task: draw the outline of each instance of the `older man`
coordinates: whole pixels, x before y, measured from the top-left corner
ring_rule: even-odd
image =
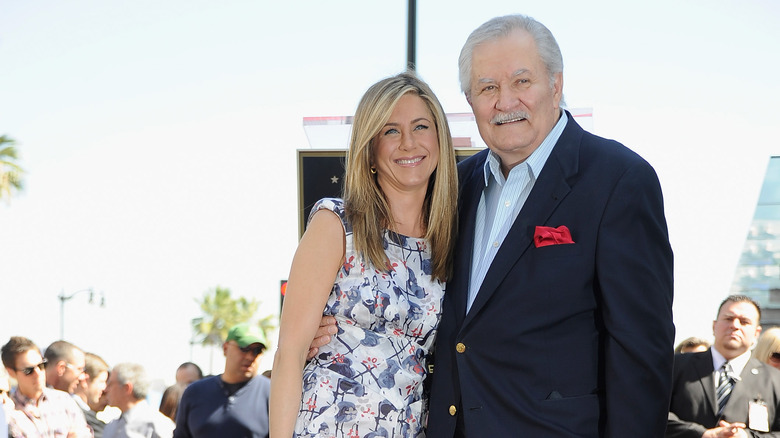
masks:
[[[92,438],[92,433],[86,422],[82,412],[74,400],[67,393],[46,387],[45,368],[47,364],[36,345],[28,338],[13,336],[2,348],[2,361],[9,375],[17,381],[17,387],[12,391],[11,398],[14,405],[4,404],[5,412],[9,422],[9,434],[14,437],[34,437],[67,436],[71,438]]]
[[[269,436],[268,421],[268,406],[270,391],[270,379],[257,373],[261,355],[268,345],[264,335],[256,325],[240,324],[231,328],[223,345],[223,350],[225,357],[225,370],[221,375],[208,377],[191,383],[183,393],[176,417],[175,438],[245,437],[262,438]]]
[[[751,348],[761,331],[759,306],[747,296],[733,295],[726,298],[719,307],[717,317],[713,322],[714,344],[708,351],[675,355],[673,388],[666,436],[671,438],[780,437],[780,371],[751,356]]]
[[[672,319],[673,259],[668,237],[660,185],[654,170],[645,160],[621,144],[586,133],[561,106],[563,99],[563,60],[557,43],[547,27],[527,16],[517,15],[493,18],[474,31],[466,41],[459,59],[461,87],[474,113],[481,137],[490,148],[460,163],[459,231],[454,274],[448,281],[437,341],[427,433],[429,437],[537,436],[552,437],[663,437],[670,391],[674,329]]]
[[[170,419],[151,406],[146,400],[147,393],[150,382],[144,369],[141,365],[132,363],[121,363],[114,366],[109,375],[105,391],[109,405],[119,408],[122,412],[121,416],[107,424],[103,431],[103,438],[117,438],[144,437],[171,438],[175,425]]]

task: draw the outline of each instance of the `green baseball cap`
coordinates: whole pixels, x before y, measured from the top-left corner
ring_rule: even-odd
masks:
[[[262,330],[257,326],[244,323],[236,325],[230,329],[227,337],[226,342],[233,340],[242,348],[255,343],[260,343],[265,348],[267,348],[268,343]]]

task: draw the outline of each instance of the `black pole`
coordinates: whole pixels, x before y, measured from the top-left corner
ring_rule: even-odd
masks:
[[[407,42],[407,71],[415,71],[416,65],[416,0],[408,0],[408,26],[407,33],[408,31]]]

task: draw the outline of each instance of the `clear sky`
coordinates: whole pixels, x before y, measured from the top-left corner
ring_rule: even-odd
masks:
[[[96,0],[52,1],[0,1],[0,132],[17,140],[27,188],[9,204],[0,204],[0,341],[16,334],[30,337],[42,347],[59,338],[59,295],[91,287],[106,294],[106,308],[88,304],[84,293],[65,304],[65,338],[113,363],[135,360],[170,385],[177,365],[191,357],[209,373],[209,353],[190,346],[190,320],[200,315],[195,300],[217,285],[262,301],[265,313],[277,313],[279,280],[286,278],[297,241],[296,149],[310,147],[302,123],[303,117],[352,115],[363,90],[378,79],[404,70],[406,58],[406,0],[266,1],[138,0],[130,2]],[[780,155],[775,108],[780,99],[780,3],[774,0],[662,0],[647,2],[562,0],[553,2],[419,0],[417,69],[438,95],[448,113],[470,111],[457,85],[457,55],[468,33],[492,16],[518,12],[533,16],[551,28],[564,55],[564,91],[569,107],[593,107],[593,132],[620,141],[644,156],[657,169],[665,195],[667,217],[675,256],[677,340],[693,335],[709,337],[717,304],[728,292],[770,155]],[[219,373],[224,360],[217,350],[211,371]],[[263,368],[272,366],[269,353]]]

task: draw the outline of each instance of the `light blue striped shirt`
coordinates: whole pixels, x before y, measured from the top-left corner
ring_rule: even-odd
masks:
[[[491,264],[532,189],[553,148],[563,131],[568,119],[565,112],[561,110],[561,117],[548,135],[536,150],[523,162],[518,164],[510,170],[508,177],[504,177],[500,167],[500,159],[494,152],[490,151],[484,164],[485,186],[477,210],[470,282],[466,312],[469,311]]]

